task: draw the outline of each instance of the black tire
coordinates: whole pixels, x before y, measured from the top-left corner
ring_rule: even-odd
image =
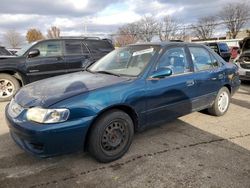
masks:
[[[0,102],[8,101],[11,100],[11,99],[16,92],[20,89],[20,84],[16,78],[8,74],[2,73],[0,75]],[[12,89],[8,89],[8,92],[12,93],[10,94],[6,92],[6,88],[3,87],[3,82],[4,84],[6,80],[7,84],[5,85],[10,86],[10,85],[14,88]]]
[[[87,146],[89,152],[97,161],[105,163],[113,161],[118,159],[122,157],[128,150],[132,142],[134,134],[134,127],[133,122],[129,115],[122,111],[118,110],[112,110],[108,111],[100,116],[91,128],[91,129],[88,141]]]
[[[228,89],[229,88],[223,87],[219,90],[219,91],[213,104],[212,107],[208,108],[209,115],[210,114],[216,116],[220,116],[224,115],[227,111],[230,105],[231,97],[230,93]],[[227,95],[228,99],[226,107],[222,108],[221,106],[220,108],[219,100],[220,100],[222,96],[225,96],[223,95]],[[226,104],[226,101],[225,102]]]

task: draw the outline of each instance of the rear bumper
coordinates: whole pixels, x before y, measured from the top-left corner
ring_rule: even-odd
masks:
[[[48,157],[68,153],[80,150],[83,150],[86,137],[89,127],[92,121],[93,117],[87,117],[80,119],[72,121],[68,121],[63,123],[50,125],[43,125],[31,122],[23,121],[16,119],[11,118],[7,112],[8,104],[5,111],[6,116],[6,120],[9,127],[11,136],[16,143],[18,145],[24,150],[34,155],[41,157]]]

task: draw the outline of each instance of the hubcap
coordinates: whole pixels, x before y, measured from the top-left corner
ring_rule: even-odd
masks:
[[[10,80],[4,79],[0,79],[0,98],[5,98],[9,97],[13,95],[14,91],[15,87],[14,89],[14,85]]]
[[[227,92],[222,92],[219,97],[218,102],[218,108],[222,113],[226,111],[229,103],[229,97]]]
[[[127,138],[127,134],[126,123],[122,120],[117,120],[112,122],[106,127],[102,136],[101,143],[102,149],[106,152],[116,152],[126,144]]]

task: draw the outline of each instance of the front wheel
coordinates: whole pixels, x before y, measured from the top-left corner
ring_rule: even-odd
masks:
[[[19,90],[20,86],[20,85],[17,79],[14,77],[8,74],[0,74],[0,102],[7,101],[9,101],[18,90]]]
[[[100,162],[110,162],[120,158],[127,152],[132,142],[134,133],[134,127],[133,122],[129,115],[122,111],[118,110],[111,110],[100,116],[91,129],[88,141],[88,150],[90,154]]]
[[[214,103],[211,108],[208,108],[208,111],[211,115],[220,116],[224,115],[227,111],[229,107],[230,103],[230,100],[231,98],[229,90],[225,87],[224,87],[220,89],[214,102]]]

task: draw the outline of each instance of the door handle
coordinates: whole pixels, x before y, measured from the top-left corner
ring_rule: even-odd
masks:
[[[187,82],[186,80],[186,85],[189,87],[194,85],[195,84],[194,80],[188,80]]]
[[[216,79],[220,80],[224,78],[224,74],[219,74],[217,79],[217,77],[214,77],[210,79],[212,80],[218,80]]]

